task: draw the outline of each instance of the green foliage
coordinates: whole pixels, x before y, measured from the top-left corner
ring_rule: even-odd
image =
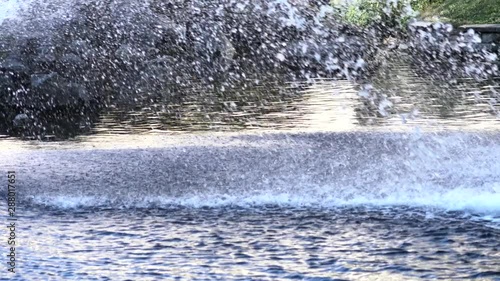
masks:
[[[353,24],[361,26],[366,26],[374,23],[378,23],[391,28],[400,28],[405,25],[409,19],[415,16],[412,6],[418,0],[395,0],[391,1],[381,0],[355,0],[347,2],[347,1],[336,0],[331,3],[340,10],[341,17],[346,21]]]
[[[438,16],[443,20],[451,22],[458,25],[463,24],[500,23],[500,0],[426,0],[427,3],[418,8],[425,17]]]
[[[366,26],[367,25],[372,21],[378,18],[379,14],[377,10],[366,9],[366,7],[364,7],[356,5],[351,5],[346,8],[345,13],[344,19],[348,22],[354,24],[362,26]]]
[[[389,1],[387,0],[332,0],[332,5],[338,9],[343,20],[356,25],[365,26],[374,23],[380,23],[394,27],[400,27],[405,26],[407,20],[416,15],[407,9],[408,5],[415,11],[425,18],[429,18],[437,16],[442,20],[450,22],[457,25],[466,24],[500,23],[500,0],[396,0]]]
[[[431,6],[443,2],[443,0],[415,0],[417,1],[412,1],[411,6],[412,4],[413,9],[417,11],[422,11]]]

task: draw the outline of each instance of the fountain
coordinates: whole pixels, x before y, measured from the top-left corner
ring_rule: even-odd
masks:
[[[496,49],[483,43],[486,35],[440,23],[421,23],[410,17],[414,14],[406,0],[364,1],[378,13],[360,16],[347,6],[331,6],[329,1],[295,0],[151,0],[147,1],[89,0],[0,0],[0,170],[7,174],[0,196],[8,211],[0,215],[9,225],[8,267],[7,278],[18,280],[74,279],[83,280],[208,280],[339,280],[476,279],[497,277],[500,219],[500,139],[498,121],[500,117],[500,90]],[[338,0],[337,4],[357,2]]]
[[[174,101],[184,94],[181,89],[197,81],[207,86],[237,84],[256,74],[276,79],[293,80],[309,79],[317,77],[365,81],[385,58],[386,34],[402,34],[383,22],[364,29],[342,22],[337,11],[324,2],[290,1],[168,1],[134,1],[94,1],[50,2],[36,1],[26,2],[18,8],[17,16],[3,19],[0,29],[0,106],[2,114],[0,128],[4,133],[37,139],[45,135],[72,136],[90,131],[103,109],[122,102],[161,98],[165,102]],[[467,32],[455,38],[450,37],[450,26],[438,23],[423,29],[410,23],[409,40],[403,36],[399,45],[414,53],[413,60],[434,77],[438,74],[442,76],[440,69],[452,70],[444,78],[456,73],[479,78],[492,77],[498,73],[495,54],[479,47],[480,39],[473,33]],[[14,2],[8,2],[8,6],[11,10]]]
[[[357,28],[339,23],[330,6],[319,3],[313,5],[283,1],[268,1],[241,3],[237,1],[153,1],[149,2],[129,1],[125,4],[120,1],[77,1],[60,5],[44,5],[35,1],[30,6],[20,11],[18,17],[3,21],[0,36],[1,71],[3,126],[10,133],[20,133],[25,136],[58,133],[57,129],[49,129],[51,123],[60,117],[55,116],[54,111],[92,112],[116,99],[131,99],[160,93],[175,96],[175,88],[195,80],[211,83],[243,79],[253,73],[265,73],[270,76],[287,75],[291,78],[306,78],[321,76],[355,79],[366,72],[366,63],[375,55],[374,35]],[[12,126],[12,122],[19,113],[29,117],[31,127]],[[85,112],[83,120],[71,120],[80,123],[89,122],[93,115]]]

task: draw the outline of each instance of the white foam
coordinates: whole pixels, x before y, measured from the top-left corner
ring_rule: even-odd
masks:
[[[113,175],[113,186],[108,188],[90,187],[93,181],[81,186],[77,183],[61,184],[62,179],[50,178],[54,182],[46,187],[33,188],[32,197],[35,203],[61,208],[71,208],[104,206],[112,208],[167,208],[171,206],[179,206],[195,208],[231,206],[257,208],[268,205],[280,206],[286,208],[331,208],[355,206],[389,207],[404,206],[452,211],[461,211],[495,217],[500,217],[500,149],[497,135],[471,136],[456,134],[438,136],[418,134],[390,136],[362,141],[363,148],[375,139],[376,145],[361,154],[355,142],[342,142],[335,138],[314,137],[314,141],[329,144],[337,140],[336,145],[345,148],[339,151],[328,150],[330,146],[325,145],[309,153],[309,142],[299,144],[291,138],[294,153],[302,153],[307,159],[309,167],[315,171],[328,164],[332,165],[332,169],[323,172],[336,171],[336,166],[350,164],[344,160],[350,157],[364,159],[363,165],[357,162],[348,173],[325,176],[325,181],[314,180],[319,174],[296,168],[293,163],[294,158],[274,151],[264,136],[261,140],[267,145],[259,149],[269,152],[269,156],[252,150],[252,154],[269,157],[261,160],[267,163],[278,160],[291,165],[273,173],[276,178],[246,178],[254,175],[265,174],[266,167],[248,166],[243,159],[231,158],[225,155],[206,163],[197,158],[208,153],[222,153],[219,149],[212,148],[206,140],[203,148],[189,147],[189,151],[198,151],[194,158],[183,158],[187,151],[167,150],[157,150],[150,152],[159,163],[149,160],[144,165],[136,164],[139,168],[147,164],[150,170],[166,169],[162,161],[168,154],[180,165],[207,165],[207,171],[213,171],[213,180],[195,169],[184,175],[179,169],[179,176],[193,178],[193,187],[189,183],[181,188],[168,185],[161,174],[144,179],[141,185],[133,182],[134,178],[128,177],[126,163],[138,163],[145,151],[128,150],[109,153],[105,151],[64,152],[64,156],[56,153],[41,154],[40,163],[45,163],[50,159],[59,159],[65,163],[89,154],[90,161],[77,163],[74,168],[62,166],[57,168],[59,173],[71,175],[78,171],[96,171],[109,164],[106,159],[113,155],[118,157],[123,165],[113,166],[113,170],[125,169]],[[231,178],[241,178],[245,180],[238,185],[220,186],[219,176],[223,179],[230,176],[223,173],[217,174],[217,167],[231,167]],[[31,181],[35,183],[45,183],[55,166],[48,166],[48,171],[44,172],[38,168],[38,172]],[[242,157],[249,157],[245,149],[233,149]],[[34,166],[36,158],[30,154],[29,160]],[[259,138],[251,140],[253,145],[258,146]],[[392,145],[392,150],[382,150],[385,145]],[[384,153],[385,157],[376,158],[377,153]],[[176,171],[171,171],[168,176],[173,177]],[[281,145],[288,143],[290,139],[285,139]],[[203,187],[195,184],[204,181]],[[51,194],[46,193],[47,189],[53,189]],[[148,175],[148,169],[141,172]],[[63,185],[59,188],[52,188],[56,185]],[[384,144],[389,138],[393,141]]]
[[[178,206],[195,208],[212,207],[233,207],[256,208],[270,205],[289,208],[327,208],[365,206],[380,207],[388,207],[405,206],[438,209],[445,211],[463,211],[487,215],[495,217],[500,215],[500,184],[479,188],[458,188],[443,192],[431,191],[435,188],[425,188],[426,192],[421,192],[425,187],[419,186],[402,188],[400,191],[386,195],[375,193],[357,192],[359,195],[352,196],[356,191],[347,189],[351,193],[346,196],[346,192],[337,192],[333,189],[325,187],[314,190],[309,189],[301,190],[294,189],[294,192],[283,192],[263,191],[252,194],[213,194],[209,192],[200,195],[187,195],[175,198],[171,197],[151,196],[140,198],[126,198],[114,199],[102,197],[59,195],[54,197],[41,195],[33,198],[35,203],[53,207],[66,209],[82,207],[93,207],[102,206],[122,208],[160,208]]]
[[[73,15],[73,11],[79,4],[80,0],[0,0],[0,24],[9,19],[15,21],[6,26],[8,30],[1,30],[15,33],[20,32],[25,32],[26,27],[31,32],[36,32],[32,29],[36,26],[35,30],[44,30],[50,27],[53,22],[70,19]]]
[[[19,10],[26,2],[27,1],[13,0],[0,0],[0,25],[6,19],[11,19],[16,17]]]

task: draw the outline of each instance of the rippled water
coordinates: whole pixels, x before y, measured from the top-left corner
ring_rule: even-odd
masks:
[[[85,143],[47,144],[40,146],[9,144],[10,148],[0,150],[0,170],[15,169],[18,176],[18,242],[19,272],[13,280],[303,280],[398,280],[461,279],[498,280],[500,264],[500,161],[500,136],[496,133],[450,133],[432,134],[359,132],[355,133],[307,133],[191,135],[129,136]]]
[[[460,279],[500,280],[500,130],[498,112],[498,82],[460,80],[447,86],[415,72],[402,58],[387,63],[371,82],[378,96],[358,94],[365,83],[324,80],[288,83],[260,81],[260,86],[253,80],[234,89],[208,89],[201,85],[191,88],[193,95],[180,95],[176,101],[159,96],[143,101],[121,102],[103,112],[88,134],[66,141],[40,142],[5,138],[0,140],[0,171],[15,170],[18,176],[18,275],[0,275],[0,280],[400,280]],[[392,102],[394,107],[379,107],[384,100]],[[2,244],[2,257],[7,245]]]
[[[366,207],[326,209],[316,208],[286,208],[262,206],[258,208],[180,208],[157,210],[108,210],[92,209],[73,211],[48,210],[44,209],[27,212],[19,223],[25,226],[21,238],[24,243],[22,276],[27,280],[270,280],[397,280],[464,279],[493,280],[498,279],[500,239],[500,230],[488,227],[489,222],[461,212],[443,212],[418,208],[402,207],[370,208]]]
[[[56,124],[82,136],[75,139],[87,142],[89,138],[104,137],[106,143],[109,136],[124,134],[172,134],[200,132],[225,132],[320,131],[350,132],[355,131],[410,131],[416,129],[430,131],[456,130],[475,131],[498,131],[500,116],[500,78],[484,81],[477,81],[470,79],[457,79],[453,81],[440,81],[418,71],[406,54],[394,53],[368,81],[353,82],[344,80],[316,79],[309,81],[293,81],[287,78],[250,77],[241,83],[227,84],[223,81],[209,85],[201,82],[191,81],[184,86],[161,93],[133,99],[116,97],[109,100],[110,106],[84,120],[79,115],[52,121]],[[367,95],[360,95],[360,89],[370,84],[375,90]],[[62,139],[60,136],[43,135],[44,140]],[[389,101],[391,106],[381,110],[380,106]]]
[[[457,79],[451,83],[435,80],[421,73],[410,63],[411,59],[405,54],[394,54],[377,72],[368,82],[361,81],[357,83],[327,79],[294,82],[280,81],[268,81],[260,78],[248,79],[245,83],[229,86],[222,84],[211,87],[202,84],[192,83],[185,89],[181,89],[174,100],[169,96],[157,96],[127,103],[120,103],[105,111],[92,132],[104,134],[139,133],[161,131],[218,131],[279,130],[342,131],[405,130],[417,126],[421,129],[440,130],[498,130],[500,114],[500,106],[497,101],[500,97],[500,79],[479,82],[471,79]],[[359,95],[360,88],[367,83],[380,90],[379,97],[365,97]],[[380,99],[383,94],[393,105],[390,110],[381,114],[379,109]]]

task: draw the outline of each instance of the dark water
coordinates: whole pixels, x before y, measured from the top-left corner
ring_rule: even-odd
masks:
[[[120,103],[104,112],[92,132],[108,134],[139,133],[158,131],[180,132],[185,131],[213,131],[314,130],[343,131],[362,130],[405,130],[412,126],[433,129],[497,130],[500,113],[500,106],[497,101],[500,97],[500,78],[493,81],[477,81],[470,79],[457,79],[451,83],[432,79],[422,74],[409,62],[410,58],[406,54],[389,59],[370,81],[349,82],[326,79],[292,82],[286,81],[270,81],[258,78],[249,78],[244,82],[232,86],[216,85],[211,87],[201,84],[193,83],[186,89],[180,90],[180,94],[173,101],[171,97],[148,97],[143,100],[126,103]],[[358,91],[366,85],[371,85],[378,90],[364,96]],[[385,100],[391,105],[381,110]]]
[[[129,135],[111,144],[95,140],[85,144],[52,144],[35,147],[11,143],[0,151],[2,170],[15,169],[18,176],[18,273],[15,277],[3,275],[2,280],[353,280],[405,280],[456,279],[499,280],[500,258],[500,161],[500,135],[496,133],[433,133],[352,133],[303,133],[167,136],[143,136],[134,140]]]
[[[446,212],[401,206],[373,208],[365,207],[350,207],[326,209],[316,208],[292,208],[261,206],[257,208],[240,208],[228,207],[195,209],[189,208],[122,210],[91,209],[69,211],[38,209],[25,212],[20,224],[24,225],[21,238],[24,244],[21,251],[23,272],[19,280],[288,280],[429,280],[434,279],[457,280],[463,279],[498,280],[500,263],[498,258],[500,246],[500,230],[488,226],[489,222],[461,212]]]
[[[313,82],[263,84],[257,88],[253,80],[239,89],[207,89],[193,85],[192,92],[200,93],[181,96],[175,103],[163,101],[161,96],[148,100],[120,103],[104,112],[89,134],[65,141],[43,142],[0,139],[0,171],[16,170],[18,191],[18,275],[1,274],[0,280],[433,280],[500,280],[500,127],[497,104],[499,88],[496,82],[458,80],[450,85],[427,79],[407,63],[390,61],[370,82],[376,90],[360,91],[362,85],[344,81],[317,80]],[[3,269],[7,244],[1,245]],[[2,220],[8,219],[4,210]]]
[[[410,56],[403,53],[393,53],[368,81],[351,82],[343,80],[321,79],[293,81],[289,78],[268,77],[264,75],[249,77],[238,82],[217,81],[212,84],[194,81],[165,92],[135,97],[109,97],[108,106],[88,118],[81,118],[79,111],[69,118],[61,118],[53,123],[63,127],[72,122],[70,131],[76,130],[76,134],[95,136],[114,136],[124,134],[168,134],[200,132],[248,132],[291,131],[407,131],[416,128],[433,131],[452,130],[481,131],[497,131],[500,117],[500,78],[484,81],[460,78],[450,81],[435,80],[412,65]],[[43,135],[43,140],[58,140],[61,136]],[[367,91],[359,91],[368,87],[374,88]]]

